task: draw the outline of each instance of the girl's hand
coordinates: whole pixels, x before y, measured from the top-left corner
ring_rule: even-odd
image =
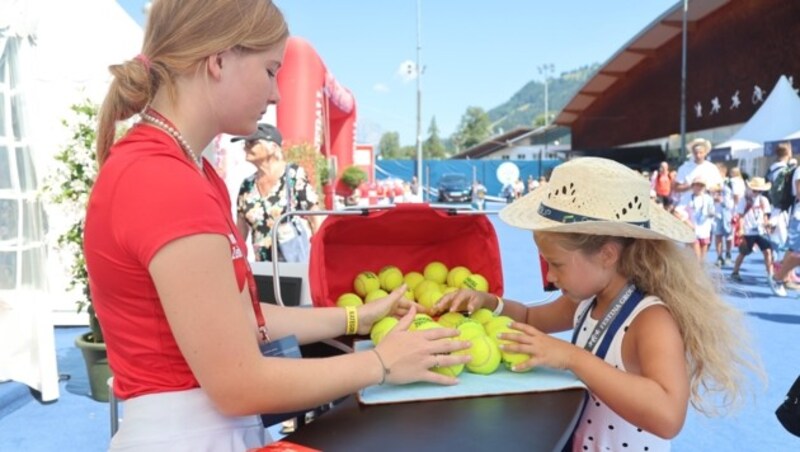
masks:
[[[519,333],[506,333],[498,335],[501,339],[510,340],[512,344],[504,344],[499,347],[503,350],[531,355],[529,360],[515,366],[515,371],[523,371],[538,366],[542,366],[557,369],[571,369],[573,363],[581,349],[570,343],[550,336],[525,323],[515,322],[510,325],[511,328],[519,331]]]
[[[471,314],[486,305],[490,305],[496,298],[491,294],[476,291],[469,289],[460,289],[445,295],[427,312],[432,315],[437,315],[446,312],[467,312]]]
[[[416,310],[413,306],[409,311],[389,333],[385,336],[376,349],[387,369],[386,382],[394,384],[404,384],[419,381],[424,381],[446,385],[453,385],[458,383],[458,379],[454,377],[449,377],[433,371],[434,367],[446,367],[458,364],[463,364],[471,360],[470,355],[450,355],[451,352],[466,349],[471,345],[468,341],[454,340],[460,333],[457,329],[445,328],[438,328],[416,331],[407,331],[416,314]]]
[[[393,290],[388,296],[370,302],[358,307],[357,311],[359,319],[357,334],[364,335],[368,334],[375,322],[387,316],[400,317],[406,315],[414,306],[418,312],[421,307],[415,303],[403,297],[406,291],[406,285],[404,284]]]

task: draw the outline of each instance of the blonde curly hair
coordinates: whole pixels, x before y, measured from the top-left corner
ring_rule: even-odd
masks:
[[[698,261],[690,249],[667,240],[648,240],[596,235],[543,232],[537,231],[537,236],[542,235],[555,241],[567,250],[578,250],[587,255],[597,253],[604,244],[612,242],[620,244],[622,248],[617,270],[647,294],[659,297],[669,309],[679,328],[684,343],[689,373],[692,406],[707,415],[715,415],[738,406],[743,397],[745,384],[745,371],[749,370],[764,379],[760,358],[750,346],[750,335],[744,326],[741,312],[722,299],[717,283]],[[721,399],[707,396],[720,395]]]

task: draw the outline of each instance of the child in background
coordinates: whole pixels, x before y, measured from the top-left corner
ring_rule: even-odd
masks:
[[[529,354],[530,358],[512,369],[520,372],[539,366],[570,370],[586,384],[590,393],[567,450],[633,450],[666,451],[683,426],[689,402],[707,414],[717,412],[703,402],[734,404],[741,394],[744,369],[761,370],[749,346],[740,313],[723,301],[707,273],[688,248],[676,242],[691,243],[696,240],[693,230],[649,199],[649,184],[639,174],[616,162],[598,158],[577,158],[556,167],[548,186],[532,193],[502,210],[499,217],[514,227],[531,230],[539,250],[550,266],[546,278],[562,291],[561,297],[550,303],[530,306],[487,293],[463,289],[444,296],[433,309],[434,314],[447,311],[474,311],[483,307],[516,320],[510,326],[520,333],[498,335],[513,343],[501,346],[504,351]],[[571,344],[547,334],[574,329]]]
[[[690,220],[694,226],[696,237],[694,244],[694,250],[699,262],[704,263],[711,242],[712,230],[714,225],[715,211],[714,199],[707,193],[706,188],[707,183],[704,178],[698,177],[692,183],[692,196],[687,208]]]
[[[735,204],[732,186],[729,178],[724,178],[722,186],[716,187],[710,192],[714,200],[715,214],[713,228],[713,234],[717,256],[716,263],[716,267],[722,267],[727,264],[730,264],[731,247],[733,239],[733,234],[732,223]]]
[[[739,252],[730,278],[738,282],[742,281],[739,271],[745,257],[752,253],[754,245],[758,245],[764,256],[764,261],[769,282],[773,282],[773,247],[769,237],[771,208],[769,199],[763,194],[771,189],[771,184],[760,177],[756,177],[747,182],[748,189],[745,195],[745,209],[741,220],[743,240],[739,248]]]

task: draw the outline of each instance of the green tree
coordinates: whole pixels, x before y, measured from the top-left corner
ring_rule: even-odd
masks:
[[[412,145],[404,146],[400,149],[398,159],[408,159],[415,160],[417,156],[416,146]]]
[[[435,115],[431,121],[428,131],[428,137],[423,144],[423,156],[427,159],[441,159],[447,157],[446,149],[439,136],[439,132],[435,117]]]
[[[472,106],[467,108],[466,112],[462,117],[460,125],[452,138],[457,150],[467,149],[480,143],[491,136],[491,121],[488,115],[482,108]]]
[[[400,158],[400,151],[399,132],[387,132],[382,135],[378,146],[379,152],[383,159],[395,159]]]

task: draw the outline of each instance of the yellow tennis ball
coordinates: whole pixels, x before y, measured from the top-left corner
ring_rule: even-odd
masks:
[[[459,288],[455,287],[448,287],[442,292],[444,296],[445,295],[450,293],[455,292],[459,290]]]
[[[458,312],[448,312],[441,315],[437,320],[438,323],[446,327],[451,328],[456,328],[466,317],[462,314]]]
[[[388,296],[387,292],[381,289],[377,289],[367,294],[364,300],[365,304],[379,299]]]
[[[474,273],[464,278],[461,284],[461,288],[468,288],[476,291],[483,292],[488,292],[489,288],[487,280],[481,275],[476,273]]]
[[[358,306],[363,304],[362,299],[357,295],[353,293],[343,293],[337,300],[336,305],[340,307],[351,306]]]
[[[403,284],[404,280],[402,272],[396,267],[391,266],[383,269],[379,274],[379,281],[382,288],[387,291],[390,292],[396,288]]]
[[[393,265],[386,265],[379,270],[378,274],[380,277],[380,274],[388,270],[395,269],[399,270],[399,268]]]
[[[408,272],[404,277],[405,283],[409,289],[414,290],[420,282],[421,283],[425,279],[423,275],[418,272]]]
[[[440,291],[434,289],[425,292],[418,298],[417,302],[428,309],[432,309],[435,304],[439,301],[443,295]]]
[[[383,338],[398,324],[398,319],[391,317],[385,317],[380,320],[374,324],[370,331],[370,337],[372,341],[377,346]]]
[[[456,377],[462,373],[466,365],[462,363],[460,364],[456,364],[451,366],[441,367],[437,367],[430,369],[435,372],[443,375],[452,377]]]
[[[460,336],[458,337],[462,340],[470,340],[475,337],[480,336],[485,336],[485,331],[482,325],[476,321],[467,318],[455,327],[460,331]]]
[[[495,336],[494,331],[500,328],[504,328],[509,329],[508,326],[513,323],[513,319],[507,316],[498,316],[490,319],[483,325],[486,332],[488,336],[493,337]]]
[[[431,319],[430,320],[424,319],[420,321],[420,323],[415,328],[416,331],[421,331],[431,329],[435,329],[444,328],[443,326],[436,322]]]
[[[471,275],[471,271],[467,267],[461,266],[456,266],[449,271],[446,280],[447,284],[451,287],[455,287],[457,288],[461,286],[461,284],[465,278]]]
[[[409,327],[409,330],[413,331],[419,329],[420,326],[429,323],[433,323],[434,321],[430,315],[424,314],[416,314],[413,321]]]
[[[437,282],[437,283],[441,284],[445,283],[448,273],[448,269],[443,263],[436,261],[430,263],[425,267],[423,272],[425,279]]]
[[[530,359],[530,355],[526,354],[507,351],[500,349],[501,359],[504,364],[508,369],[513,371],[513,366],[526,361]],[[518,331],[506,326],[500,327],[495,330],[494,334],[489,336],[499,345],[506,344],[510,344],[515,342],[500,338],[496,335],[506,333],[520,333]]]
[[[404,294],[404,298],[405,298],[410,301],[415,301],[416,299],[413,290],[407,290]]]
[[[477,336],[470,339],[471,347],[466,351],[472,358],[471,362],[466,363],[467,370],[473,373],[487,375],[493,373],[498,367],[501,361],[501,356],[500,351],[496,343],[487,336]]]
[[[482,325],[484,325],[491,320],[495,318],[493,312],[488,309],[484,308],[480,308],[471,314],[470,318],[478,322]]]
[[[424,280],[418,284],[414,290],[415,297],[418,302],[424,293],[433,290],[440,291],[439,284],[433,281],[428,280]]]
[[[377,275],[373,272],[365,271],[366,272],[359,273],[355,279],[353,284],[356,292],[359,296],[364,297],[369,293],[374,291],[380,289],[380,281]]]

